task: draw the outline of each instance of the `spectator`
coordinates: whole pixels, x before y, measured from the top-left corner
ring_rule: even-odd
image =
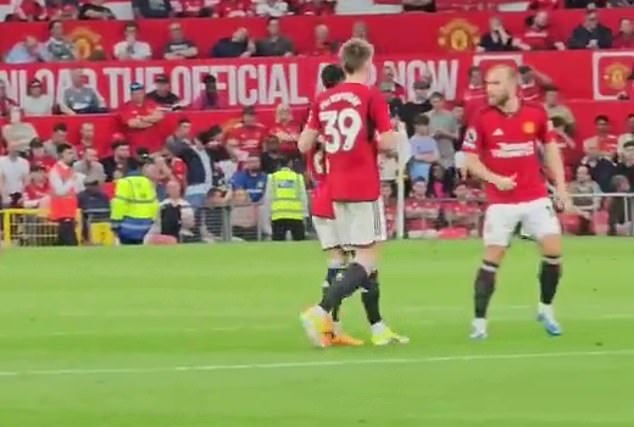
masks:
[[[72,0],[45,0],[47,15],[48,19],[52,21],[55,20],[65,21],[76,20],[78,19],[78,10],[79,2]]]
[[[450,110],[445,109],[445,98],[441,93],[435,92],[431,97],[432,110],[425,114],[429,117],[430,135],[437,141],[440,158],[439,162],[444,169],[452,168],[455,164],[455,143],[458,139],[459,135],[458,123]],[[432,182],[428,181],[431,187]]]
[[[240,162],[245,159],[248,155],[259,157],[262,151],[262,147],[264,138],[268,133],[266,127],[262,124],[258,122],[255,109],[252,107],[245,107],[243,110],[242,121],[234,126],[229,132],[227,139],[228,145],[237,149],[236,156]]]
[[[481,70],[480,66],[474,65],[469,68],[468,75],[469,82],[467,87],[462,95],[461,99],[467,109],[472,104],[478,107],[486,105],[487,97]]]
[[[552,130],[548,137],[556,142],[560,150],[565,166],[569,170],[580,161],[580,154],[575,141],[568,135],[567,130],[568,127],[565,119],[559,116],[555,116],[551,118]]]
[[[103,167],[106,182],[113,182],[116,176],[123,177],[127,176],[130,172],[139,170],[141,165],[139,163],[132,155],[130,148],[130,144],[124,140],[118,139],[114,139],[112,146],[112,150],[113,154],[101,160]]]
[[[590,230],[590,220],[593,214],[600,209],[601,197],[587,196],[591,194],[598,195],[601,193],[601,189],[597,183],[593,181],[588,167],[580,164],[577,168],[574,181],[570,182],[568,186],[568,191],[572,198],[573,204],[578,209],[579,231],[582,234],[589,234]]]
[[[255,7],[256,14],[260,16],[278,18],[286,15],[290,12],[288,10],[288,5],[286,1],[280,0],[256,0]]]
[[[623,149],[623,155],[621,156],[621,160],[617,166],[616,174],[625,176],[628,180],[631,187],[634,188],[634,140],[630,140],[624,144]]]
[[[429,94],[430,86],[429,82],[422,80],[418,80],[413,84],[414,94],[414,99],[403,104],[400,110],[400,118],[405,124],[408,137],[414,135],[414,122],[415,118],[422,114],[429,112],[432,108],[429,98]]]
[[[177,95],[171,92],[170,82],[169,77],[165,74],[159,74],[154,78],[155,89],[147,94],[146,97],[157,105],[160,110],[166,112],[178,110],[182,108],[181,102]]]
[[[467,234],[474,237],[478,235],[481,213],[479,205],[470,199],[469,190],[465,182],[458,182],[454,191],[455,193],[455,200],[446,203],[443,210],[445,218],[451,228],[457,227],[467,231]]]
[[[207,199],[204,207],[195,211],[195,220],[196,226],[194,233],[197,240],[208,243],[218,240],[225,240],[229,238],[224,231],[225,213],[231,209],[227,205],[230,199],[226,196],[232,197],[232,195],[218,188],[212,188],[207,195]]]
[[[161,19],[168,18],[173,16],[173,11],[170,0],[132,0],[132,5],[135,19],[146,18],[154,18]]]
[[[609,227],[608,234],[614,236],[630,236],[633,230],[632,225],[632,212],[634,212],[634,198],[614,197],[608,199]],[[621,175],[615,175],[611,181],[611,191],[618,193],[631,193],[631,187],[627,178]]]
[[[92,114],[105,112],[105,104],[102,97],[98,94],[96,90],[86,84],[86,79],[83,71],[79,69],[71,70],[71,86],[64,90],[62,98],[59,106],[62,113],[67,115],[88,114]]]
[[[607,49],[612,47],[612,31],[607,27],[599,23],[598,15],[595,10],[590,10],[586,13],[584,23],[575,28],[568,43],[568,47],[571,49]]]
[[[363,21],[355,21],[352,28],[352,33],[351,37],[354,38],[358,38],[364,40],[369,41],[369,32],[367,24]]]
[[[281,151],[279,138],[274,135],[269,135],[265,141],[265,149],[261,156],[261,161],[262,169],[265,174],[271,174],[281,169],[283,163],[286,163],[287,156]]]
[[[302,0],[299,5],[295,6],[295,11],[297,15],[306,16],[320,16],[331,15],[335,14],[336,0]]]
[[[68,132],[66,124],[62,122],[54,123],[52,134],[50,139],[44,142],[43,146],[47,155],[57,159],[57,150],[60,145],[70,145],[67,138]]]
[[[56,162],[55,157],[48,155],[45,150],[42,142],[38,138],[34,138],[29,144],[30,154],[29,159],[29,163],[31,168],[38,167],[44,169],[45,172],[49,172]]]
[[[18,0],[13,13],[5,18],[6,21],[21,21],[25,22],[44,21],[47,19],[47,12],[41,3],[36,0]]]
[[[467,127],[467,123],[466,118],[464,105],[460,103],[456,103],[452,109],[452,113],[454,117],[458,127],[458,132],[459,138],[455,142],[454,147],[457,151],[461,150],[465,135]],[[458,153],[455,154],[458,155]]]
[[[250,57],[255,53],[256,49],[254,42],[249,38],[249,34],[247,29],[243,27],[239,27],[233,34],[232,37],[221,38],[213,47],[210,56],[216,58],[235,58],[240,57],[245,58]]]
[[[616,172],[616,164],[610,159],[606,158],[600,150],[598,142],[596,139],[590,139],[585,141],[584,146],[585,152],[585,156],[581,159],[580,164],[586,166],[590,169],[592,178],[601,188],[603,192],[610,192],[612,178]]]
[[[45,168],[35,165],[37,166],[31,166],[31,172],[28,180],[29,182],[25,189],[23,202],[24,208],[31,209],[41,209],[48,208],[50,204],[50,200],[49,196],[50,192],[50,186],[48,180],[48,172]]]
[[[79,142],[75,148],[77,153],[77,157],[81,159],[84,155],[86,149],[94,149],[97,153],[97,157],[101,157],[98,148],[95,143],[95,127],[94,123],[90,122],[82,122],[79,129]],[[122,138],[123,138],[123,134],[119,134]]]
[[[602,156],[608,159],[614,159],[618,149],[618,139],[614,134],[610,133],[610,125],[609,118],[604,115],[600,115],[595,118],[596,131],[596,135],[589,138],[583,142],[584,152],[588,156],[589,146],[597,147],[601,155]]]
[[[120,118],[126,129],[126,133],[132,145],[137,148],[144,147],[154,139],[157,138],[156,131],[156,127],[164,118],[164,113],[152,100],[146,99],[144,86],[138,83],[134,83],[130,85],[131,97],[130,101],[123,106],[120,112]]]
[[[618,137],[618,141],[617,152],[620,157],[624,154],[625,150],[625,144],[631,141],[634,141],[634,112],[628,115],[626,123],[626,132],[622,134]]]
[[[392,116],[400,114],[403,104],[402,98],[398,97],[395,91],[395,85],[388,83],[380,83],[379,90],[383,95],[385,100],[388,105],[391,117]]]
[[[220,18],[245,17],[253,15],[253,5],[251,0],[220,0],[216,5],[214,9],[214,17]]]
[[[554,34],[549,22],[549,13],[545,10],[539,10],[534,16],[527,18],[527,27],[523,36],[522,37],[522,41],[526,50],[551,50],[555,49],[560,50],[565,50],[565,44]]]
[[[436,5],[435,0],[403,0],[403,12],[437,12]]]
[[[21,207],[29,176],[30,168],[28,161],[20,156],[19,146],[15,144],[11,141],[7,141],[7,155],[0,156],[0,175],[2,175],[0,180],[3,184],[3,194],[2,201],[6,206],[13,207]]]
[[[479,45],[476,49],[477,52],[493,52],[518,50],[521,46],[521,42],[513,37],[504,27],[499,17],[492,17],[489,21],[489,25],[490,31],[484,34],[480,41]]]
[[[289,159],[295,159],[300,157],[299,151],[297,146],[297,142],[299,138],[300,130],[299,124],[294,120],[292,111],[289,105],[285,104],[279,104],[276,109],[275,124],[270,130],[270,134],[276,136],[280,145],[281,153]]]
[[[453,178],[450,172],[448,172],[439,162],[431,165],[426,196],[430,198],[443,199],[451,198],[453,193]]]
[[[32,36],[26,36],[24,40],[15,44],[7,54],[4,59],[7,64],[29,64],[39,62],[43,62],[46,58],[45,46]]]
[[[172,22],[169,27],[170,34],[169,41],[165,46],[163,58],[167,60],[178,60],[196,58],[198,55],[198,49],[192,41],[185,39],[181,24],[177,22]]]
[[[314,31],[315,43],[313,50],[308,52],[308,55],[315,56],[319,56],[332,55],[337,53],[338,47],[338,43],[331,41],[330,36],[330,31],[328,26],[324,24],[320,24],[316,26]]]
[[[79,59],[78,51],[74,44],[64,35],[64,24],[60,21],[51,21],[48,26],[50,35],[49,40],[45,43],[44,50],[44,57],[46,61],[56,62],[71,61]]]
[[[409,141],[411,148],[411,158],[409,164],[409,177],[413,182],[419,179],[428,180],[431,165],[439,160],[439,153],[437,141],[429,135],[429,117],[424,115],[419,115],[414,120],[414,126],[415,132]]]
[[[8,96],[7,91],[7,86],[4,80],[0,80],[0,118],[8,118],[12,108],[18,106],[16,102]]]
[[[391,239],[396,237],[397,229],[396,230],[397,206],[396,199],[394,196],[393,182],[391,181],[382,180],[380,189],[381,199],[383,206],[386,226],[387,238]]]
[[[267,25],[267,38],[260,40],[256,43],[256,54],[259,56],[269,57],[276,56],[283,56],[288,57],[293,55],[294,51],[292,41],[280,33],[280,22],[278,18],[269,18]]]
[[[232,179],[232,187],[234,191],[239,189],[246,190],[252,202],[257,203],[262,199],[267,181],[267,175],[262,170],[260,158],[252,155],[247,158],[245,166],[243,170],[236,172]]]
[[[49,181],[51,189],[50,198],[50,215],[51,220],[58,223],[58,231],[57,244],[63,246],[74,246],[78,245],[77,236],[75,230],[76,219],[76,214],[78,207],[77,195],[83,190],[83,180],[71,167],[75,159],[75,153],[72,147],[66,144],[63,144],[58,147],[58,156],[59,160],[53,167],[49,173]]]
[[[216,109],[227,108],[228,104],[225,96],[218,91],[217,86],[217,81],[215,76],[211,74],[205,74],[202,81],[204,85],[199,96],[194,99],[191,108],[194,110],[212,110]]]
[[[145,243],[155,243],[164,244],[165,242],[178,243],[188,236],[193,236],[193,229],[195,225],[195,215],[191,205],[186,200],[182,198],[182,189],[179,182],[175,180],[169,180],[166,186],[167,198],[160,203],[157,217],[149,232],[145,237]]]
[[[523,100],[528,101],[537,102],[542,101],[544,88],[554,85],[553,84],[552,80],[544,74],[528,66],[523,65],[518,68],[520,76],[520,95]]]
[[[117,19],[112,11],[112,10],[105,6],[104,5],[105,0],[91,0],[85,3],[80,6],[79,11],[79,20],[112,20]]]
[[[52,115],[53,109],[53,97],[44,93],[42,83],[36,79],[32,79],[29,83],[27,89],[27,93],[23,101],[23,105],[24,115],[28,117],[35,116],[47,116]]]
[[[225,145],[223,140],[224,136],[222,128],[218,125],[214,125],[203,135],[205,135],[202,139],[212,159],[213,164],[229,160],[230,156]]]
[[[258,218],[259,220],[258,208],[250,201],[248,193],[244,190],[238,190],[233,193],[232,207],[230,220],[231,224],[233,237],[243,240],[250,241],[258,240]]]
[[[23,153],[28,152],[29,144],[33,139],[38,137],[37,131],[31,123],[23,122],[22,119],[22,112],[20,108],[16,106],[10,108],[9,119],[9,123],[2,126],[2,136],[4,141],[11,142],[17,150]]]
[[[124,35],[124,40],[115,44],[113,51],[114,57],[119,60],[146,60],[151,59],[152,55],[150,44],[137,40],[139,28],[137,22],[129,22],[125,24]]]
[[[569,9],[593,9],[599,7],[605,7],[606,3],[606,0],[565,0],[565,7]]]
[[[575,120],[574,116],[569,108],[560,102],[559,97],[559,92],[557,87],[551,85],[551,86],[544,86],[544,106],[550,119],[555,117],[559,117],[564,120],[567,132],[574,135],[575,125]]]
[[[211,17],[213,13],[212,6],[212,1],[208,0],[181,0],[176,2],[174,10],[177,17],[182,18],[207,17]]]
[[[562,0],[530,0],[528,7],[529,10],[550,10],[563,9],[564,5]]]
[[[92,148],[86,148],[84,152],[82,159],[74,163],[73,167],[75,171],[84,175],[86,182],[97,182],[100,184],[104,183],[106,179],[105,173],[103,165],[99,162],[96,149]]]
[[[405,200],[405,220],[407,233],[409,238],[433,238],[437,236],[436,226],[439,220],[440,209],[440,205],[437,200],[426,198],[427,188],[426,180],[421,177],[413,181],[411,195]]]
[[[378,82],[378,85],[381,89],[381,91],[388,91],[393,92],[394,96],[404,101],[406,97],[406,92],[404,86],[397,82],[395,76],[395,70],[391,65],[387,64],[383,68],[381,77]]]
[[[619,33],[615,37],[613,43],[613,48],[624,49],[630,49],[634,48],[634,30],[631,19],[627,18],[621,18],[619,28]]]
[[[211,158],[204,144],[204,137],[201,136],[197,138],[191,139],[191,122],[185,118],[179,121],[179,125],[175,134],[171,140],[167,142],[167,148],[176,157],[180,158],[185,163],[187,171],[187,187],[185,191],[185,198],[194,209],[200,208],[204,205],[207,194],[213,185],[213,167]]]

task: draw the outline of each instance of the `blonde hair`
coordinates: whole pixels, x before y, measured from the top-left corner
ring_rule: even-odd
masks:
[[[292,121],[292,111],[289,105],[288,104],[280,103],[277,107],[275,113],[275,119],[276,123],[280,123],[281,122],[281,118],[283,111],[288,111],[289,116]]]
[[[358,38],[353,38],[344,43],[341,49],[341,61],[344,71],[348,74],[352,74],[359,71],[366,63],[372,59],[374,52],[373,46],[365,40]]]

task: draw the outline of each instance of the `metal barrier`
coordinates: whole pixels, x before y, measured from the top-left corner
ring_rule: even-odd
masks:
[[[48,219],[48,210],[38,209],[5,209],[0,211],[2,238],[3,246],[7,247],[12,246],[52,246],[57,244],[58,240],[58,223]],[[82,217],[80,211],[78,211],[76,221],[76,232],[78,237],[78,241],[81,242]]]

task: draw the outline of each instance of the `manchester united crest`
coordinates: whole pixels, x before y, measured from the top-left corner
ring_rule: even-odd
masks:
[[[450,51],[461,52],[473,49],[480,42],[480,33],[479,28],[463,18],[458,18],[452,20],[448,23],[440,28],[439,31],[438,44]]]
[[[527,134],[534,134],[536,129],[535,127],[535,123],[531,121],[528,121],[523,123],[522,128],[523,132]]]
[[[605,67],[603,71],[603,79],[610,88],[617,90],[622,90],[625,88],[627,80],[631,70],[628,66],[621,62],[614,62]]]
[[[102,36],[92,30],[88,27],[81,26],[75,28],[70,32],[69,37],[78,50],[79,57],[82,59],[89,59],[94,57],[99,52],[103,52],[103,47],[101,43]]]

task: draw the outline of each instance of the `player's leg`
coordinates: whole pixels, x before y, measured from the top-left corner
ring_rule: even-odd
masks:
[[[562,246],[561,227],[552,203],[549,199],[544,198],[531,203],[527,210],[524,222],[525,226],[536,239],[540,248],[542,257],[539,268],[540,300],[538,307],[538,320],[542,323],[549,334],[555,336],[561,335],[562,331],[554,315],[553,303],[558,287],[562,273]]]
[[[472,323],[471,339],[483,339],[488,336],[487,325],[488,308],[495,289],[497,271],[502,262],[516,226],[519,221],[519,215],[515,205],[494,204],[488,207],[485,214],[483,237],[485,248],[482,262],[477,272],[474,284],[474,319]]]

